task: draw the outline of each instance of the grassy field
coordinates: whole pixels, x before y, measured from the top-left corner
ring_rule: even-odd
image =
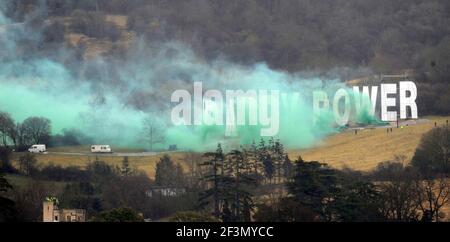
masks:
[[[314,160],[327,163],[333,167],[338,168],[342,168],[346,167],[357,170],[366,171],[370,170],[376,167],[379,162],[393,160],[396,155],[402,155],[406,156],[406,161],[410,161],[413,156],[423,134],[433,128],[436,121],[438,125],[443,125],[449,117],[424,117],[430,121],[401,128],[393,128],[393,133],[387,133],[385,128],[377,128],[360,130],[356,136],[353,131],[344,132],[330,137],[325,140],[314,148],[305,150],[294,150],[289,152],[290,158],[295,160],[300,154],[304,160]]]
[[[59,165],[63,167],[72,166],[84,167],[90,162],[95,161],[96,157],[100,160],[104,161],[113,166],[120,166],[123,159],[123,157],[119,156],[104,156],[100,155],[96,156],[91,154],[83,156],[77,155],[72,155],[52,154],[35,154],[38,161],[38,165],[47,165],[52,163],[55,165]],[[145,172],[148,176],[153,178],[155,174],[155,170],[156,164],[163,155],[164,154],[159,154],[152,156],[143,156],[139,157],[131,156],[129,158],[130,165],[134,168]],[[179,152],[171,152],[170,157],[176,162],[181,164],[185,171],[188,169],[187,162],[183,162],[183,161],[187,153]],[[66,149],[59,149],[57,150],[68,152],[78,152],[84,149],[73,148]],[[15,153],[13,157],[13,164],[17,164],[17,160],[24,153]],[[125,152],[125,150],[121,150],[121,152]],[[130,150],[126,150],[127,152],[131,152]]]
[[[72,146],[56,147],[48,148],[48,151],[53,152],[62,152],[81,153],[90,153],[91,147],[88,145],[84,145],[82,146]],[[145,149],[133,148],[127,148],[117,147],[113,147],[113,151],[116,152],[122,153],[123,152],[142,152],[146,151]]]
[[[355,170],[368,171],[376,167],[379,162],[393,160],[396,155],[405,155],[408,162],[411,159],[418,144],[423,134],[433,128],[436,121],[438,125],[443,125],[448,117],[425,117],[430,121],[401,128],[393,128],[393,132],[388,134],[385,128],[377,128],[360,130],[356,136],[353,131],[349,131],[334,135],[324,140],[314,148],[303,150],[294,150],[288,151],[290,158],[295,160],[300,154],[304,160],[315,160],[327,163],[333,167],[338,168],[348,167]],[[116,156],[98,156],[91,154],[84,156],[53,154],[49,154],[38,154],[36,156],[40,165],[46,165],[51,163],[65,167],[70,166],[74,166],[85,167],[88,163],[93,161],[97,158],[114,166],[120,166],[124,157]],[[155,167],[157,162],[163,154],[153,155],[155,156],[131,157],[128,158],[132,167],[143,171],[150,177],[154,177],[155,173]],[[185,170],[188,170],[188,163],[185,156],[192,155],[185,152],[171,152],[170,155],[174,161],[181,164]],[[75,146],[49,149],[49,151],[60,152],[85,152],[89,151],[89,146]],[[138,149],[120,149],[113,149],[117,152],[138,152],[143,151]],[[17,162],[18,158],[23,154],[19,153],[15,153],[13,157],[13,162]]]
[[[6,174],[5,177],[8,181],[13,187],[15,189],[20,189],[26,187],[26,185],[30,183],[36,181],[33,178],[21,175],[11,174]],[[62,191],[64,187],[66,184],[66,182],[46,181],[40,181],[42,184],[53,191]]]

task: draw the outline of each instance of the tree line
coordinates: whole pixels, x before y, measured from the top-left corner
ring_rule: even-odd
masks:
[[[173,214],[177,211],[191,210],[195,208],[197,196],[189,187],[186,192],[175,197],[167,197],[161,194],[148,195],[148,191],[155,187],[161,188],[185,187],[185,175],[181,166],[172,161],[167,155],[160,158],[156,165],[155,171],[156,175],[154,179],[149,178],[144,172],[130,165],[128,157],[124,157],[120,165],[115,166],[96,158],[83,168],[76,166],[61,166],[52,164],[44,165],[38,165],[33,154],[25,154],[19,158],[19,167],[16,171],[5,174],[28,178],[24,185],[12,186],[4,177],[4,172],[1,172],[0,183],[1,188],[0,193],[0,221],[42,221],[42,203],[46,197],[51,196],[58,197],[60,208],[78,208],[86,210],[89,221],[103,221],[107,222],[128,221],[141,221],[145,218],[156,220]],[[21,162],[28,159],[28,166]]]
[[[45,144],[49,147],[69,146],[73,146],[85,144],[93,144],[95,139],[87,135],[80,130],[75,128],[63,128],[60,133],[52,134],[52,122],[47,118],[34,116],[26,118],[23,122],[16,122],[12,117],[10,113],[0,111],[0,147],[4,150],[1,152],[6,152],[5,148],[13,149],[16,151],[25,151],[33,144]],[[136,138],[148,147],[152,152],[157,148],[161,150],[167,148],[162,145],[165,143],[165,131],[167,125],[154,117],[159,114],[151,113],[142,120],[142,137]]]
[[[0,177],[1,195],[0,203],[2,220],[14,219],[22,221],[40,221],[42,200],[49,195],[60,197],[61,207],[81,208],[86,209],[91,220],[98,221],[142,221],[144,217],[156,220],[169,217],[170,221],[409,221],[444,221],[449,218],[442,212],[450,203],[449,157],[450,143],[450,129],[447,124],[431,130],[423,136],[410,164],[402,154],[391,161],[382,162],[371,172],[362,172],[345,169],[338,170],[318,161],[306,161],[299,157],[292,162],[284,151],[280,141],[272,139],[225,152],[219,144],[215,151],[201,154],[189,153],[183,159],[187,169],[167,155],[161,156],[155,167],[155,178],[151,179],[141,171],[131,166],[128,158],[124,157],[120,166],[114,166],[98,159],[93,160],[84,168],[71,166],[65,167],[54,165],[38,166],[34,154],[25,154],[19,158],[17,173],[32,179],[23,187],[12,187],[4,177]],[[154,195],[149,197],[147,192],[153,188],[184,188],[184,192],[174,196]]]
[[[44,27],[42,42],[38,46],[23,52],[28,53],[36,50],[51,52],[56,44],[64,44],[64,35],[71,32],[83,34],[89,37],[109,40],[115,43],[121,40],[121,30],[106,19],[106,15],[116,14],[127,16],[126,31],[131,31],[151,45],[174,40],[182,41],[191,47],[199,57],[208,60],[224,57],[234,62],[246,64],[265,62],[272,68],[292,72],[301,71],[312,72],[316,75],[337,76],[343,79],[356,78],[360,75],[397,73],[407,69],[415,70],[415,78],[419,86],[418,103],[421,115],[437,114],[450,115],[449,101],[450,85],[450,75],[448,71],[450,63],[450,3],[445,0],[415,1],[408,0],[382,1],[360,0],[318,1],[310,0],[249,0],[245,1],[189,0],[180,2],[163,0],[94,0],[73,1],[69,0],[46,0],[45,11],[37,11],[44,6],[40,0],[19,0],[10,2],[6,15],[19,22],[31,19],[41,22],[50,18],[52,23]],[[116,44],[106,56],[119,60],[126,51],[125,45]],[[87,71],[82,74],[93,80],[101,78],[95,71]],[[85,46],[74,46],[77,58],[84,55]],[[61,63],[72,63],[65,57],[61,57]],[[119,76],[110,67],[111,77]],[[75,72],[77,64],[67,66]],[[34,40],[31,46],[37,45]]]
[[[406,157],[399,155],[393,161],[381,162],[374,171],[362,173],[348,169],[338,170],[318,161],[305,161],[300,157],[291,163],[292,167],[284,172],[268,172],[263,167],[280,167],[280,161],[273,158],[266,160],[268,150],[277,151],[281,145],[276,141],[268,148],[262,145],[251,152],[252,148],[231,151],[224,154],[220,145],[215,152],[208,152],[203,155],[208,159],[200,165],[209,169],[200,178],[206,185],[200,196],[199,205],[220,221],[425,221],[441,221],[447,219],[442,209],[450,204],[449,156],[450,144],[450,128],[446,125],[431,130],[424,135],[410,164],[406,165]],[[280,159],[289,160],[285,154],[274,152],[273,157],[284,157]],[[254,161],[261,163],[261,169],[254,169],[259,166]],[[278,174],[283,174],[282,180]],[[268,166],[268,160],[272,165]]]
[[[204,184],[205,191],[201,191],[199,207],[204,207],[208,204],[213,204],[214,208],[213,216],[220,218],[224,221],[251,221],[250,217],[255,205],[253,202],[251,191],[255,189],[262,184],[280,184],[290,177],[293,166],[280,141],[272,138],[266,143],[262,138],[257,146],[255,142],[247,148],[240,150],[233,150],[228,153],[224,153],[220,144],[215,152],[208,152],[203,155],[205,161],[201,162],[200,166],[203,171],[200,179]]]
[[[15,148],[19,149],[26,146],[33,144],[47,143],[49,140],[51,132],[51,122],[49,119],[42,117],[30,117],[26,119],[21,123],[17,123],[14,121],[9,113],[0,112],[0,134],[2,142],[3,147],[13,144]]]
[[[85,144],[90,143],[92,139],[76,129],[63,129],[61,133],[52,135],[52,123],[48,118],[35,116],[29,117],[21,122],[16,122],[9,113],[0,111],[0,146],[5,153],[5,149],[12,148],[16,151],[23,151],[28,149],[31,144],[45,144],[50,147],[55,146],[65,146]]]
[[[450,31],[448,26],[450,5],[446,0],[418,1],[399,0],[393,1],[348,0],[330,1],[298,0],[268,0],[226,1],[191,0],[180,2],[161,0],[136,0],[131,2],[124,0],[86,0],[73,2],[69,0],[47,0],[47,16],[68,16],[75,13],[88,13],[81,19],[75,19],[76,22],[88,20],[91,13],[100,16],[106,14],[121,14],[129,17],[128,28],[152,40],[178,39],[189,42],[199,53],[207,57],[216,57],[224,53],[237,62],[248,62],[267,61],[271,67],[293,71],[302,70],[327,69],[337,66],[369,66],[379,71],[394,71],[399,69],[415,67],[426,68],[441,76],[448,82],[448,73],[438,74],[448,63],[444,57]],[[9,15],[18,20],[25,18],[26,14],[39,7],[39,1],[21,0],[12,2]],[[87,36],[101,33],[109,27],[105,24],[93,32],[86,30]],[[89,22],[94,26],[99,22],[94,19]]]

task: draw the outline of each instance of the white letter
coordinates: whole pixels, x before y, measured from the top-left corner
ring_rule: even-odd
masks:
[[[245,92],[241,90],[234,91],[227,91],[226,94],[227,99],[236,99],[236,106],[237,110],[236,111],[237,125],[244,125],[246,124],[247,102],[248,104],[249,125],[257,125],[257,118],[258,120],[257,111],[257,95],[255,90],[249,90]]]
[[[171,116],[172,121],[174,125],[191,125],[191,96],[188,91],[184,90],[177,90],[172,93],[171,98],[171,102],[179,102],[182,98],[182,102],[180,103],[172,109]],[[180,117],[180,112],[182,115],[182,117]]]
[[[237,136],[236,132],[235,117],[235,108],[233,91],[226,90],[226,123],[225,136]]]
[[[361,94],[360,96],[359,87],[354,85],[353,89],[354,93],[355,107],[357,113],[361,112],[361,107],[365,108],[367,104],[368,107],[367,99],[364,97],[368,97],[371,101],[371,108],[369,113],[372,117],[375,113],[376,106],[376,102],[378,90],[378,86],[372,86],[371,90],[371,94],[369,94],[369,87],[367,86],[363,86],[362,96]]]
[[[268,96],[266,90],[259,90],[259,118],[260,124],[265,126],[269,126],[269,128],[261,128],[260,133],[261,136],[274,136],[278,134],[279,130],[279,90],[272,90],[270,100],[270,107],[268,107],[268,99],[267,101]],[[270,108],[270,117],[268,112],[268,108]]]
[[[203,100],[204,104],[203,118],[203,122],[207,125],[223,125],[223,98],[220,92],[216,90],[209,90],[205,92]]]
[[[329,102],[328,97],[326,92],[322,91],[314,91],[313,94],[313,116],[314,124],[316,123],[318,116],[319,118],[323,110],[328,110],[329,108]],[[322,107],[321,105],[322,103]]]
[[[202,115],[203,107],[202,94],[203,96],[202,89],[202,83],[200,82],[194,82],[194,125],[201,125],[202,123]]]
[[[341,126],[347,124],[349,118],[350,112],[350,97],[346,90],[342,88],[340,88],[336,93],[334,97],[333,104],[333,109],[336,123]],[[341,98],[344,98],[344,114],[341,116],[339,112],[339,102]]]
[[[396,121],[397,119],[397,112],[395,111],[387,111],[388,106],[395,106],[396,104],[396,99],[394,98],[388,98],[387,95],[390,94],[396,94],[396,84],[381,84],[381,117],[382,121]]]
[[[405,119],[407,118],[406,111],[406,106],[409,106],[411,109],[411,118],[416,119],[418,118],[418,114],[416,102],[415,102],[417,95],[417,88],[414,82],[408,81],[402,81],[404,82],[400,82],[400,117],[401,119]],[[406,92],[409,91],[411,96],[407,97],[406,96]]]

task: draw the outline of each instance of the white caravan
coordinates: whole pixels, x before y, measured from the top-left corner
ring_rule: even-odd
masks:
[[[41,153],[46,151],[46,145],[44,144],[34,144],[36,145],[32,145],[28,150],[29,152],[34,153]]]
[[[91,148],[91,152],[94,153],[111,153],[112,151],[110,145],[92,145]]]

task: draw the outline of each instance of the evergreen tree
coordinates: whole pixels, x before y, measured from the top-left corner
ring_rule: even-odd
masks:
[[[10,172],[14,170],[13,165],[12,167],[11,160],[12,152],[10,148],[6,147],[0,147],[0,171],[6,172]]]
[[[288,181],[291,177],[293,172],[293,165],[287,154],[285,154],[284,157],[282,166],[283,170],[283,174],[284,178]]]
[[[253,141],[249,148],[245,150],[245,156],[247,160],[248,166],[247,171],[248,175],[255,179],[256,183],[259,184],[263,178],[262,173],[263,165],[259,155],[258,148],[254,141]]]
[[[15,205],[14,201],[10,200],[10,199],[3,196],[2,195],[12,188],[12,187],[7,180],[3,175],[4,174],[0,173],[0,222],[14,221],[16,218],[17,211],[15,209]]]
[[[231,175],[230,179],[234,184],[230,187],[233,202],[231,205],[231,210],[234,216],[237,221],[244,221],[244,215],[250,211],[253,207],[252,196],[250,189],[256,185],[255,180],[250,177],[246,172],[247,168],[246,164],[245,157],[242,151],[237,150],[233,150],[227,154],[227,158],[229,159],[232,177]]]
[[[337,175],[336,171],[330,168],[325,164],[316,161],[306,162],[299,158],[295,164],[295,172],[291,181],[287,184],[289,192],[295,197],[296,201],[302,205],[311,209],[318,214],[325,220],[332,220],[332,209],[333,203],[336,199],[337,194],[339,190]]]
[[[155,177],[155,181],[156,185],[160,186],[179,187],[184,186],[184,175],[182,170],[180,166],[175,165],[173,161],[171,159],[167,154],[165,154],[156,165]]]
[[[275,174],[275,178],[278,180],[277,183],[281,183],[282,173],[282,167],[285,160],[284,146],[283,146],[279,140],[274,141],[272,137],[271,141],[272,145],[270,146],[271,148],[271,153]]]
[[[270,154],[268,148],[265,143],[265,142],[261,137],[261,139],[258,146],[258,152],[257,156],[258,160],[262,163],[264,169],[264,173],[265,177],[269,180],[269,182],[272,180],[274,172],[274,168],[271,155]]]
[[[120,170],[122,176],[128,176],[132,174],[132,168],[130,166],[128,156],[125,156],[122,161],[122,164]]]
[[[37,164],[37,160],[34,155],[30,153],[26,153],[26,154],[20,157],[19,160],[19,169],[23,174],[28,175],[32,175],[35,173],[37,169],[36,164]]]
[[[235,219],[230,209],[230,207],[227,199],[225,199],[222,205],[222,211],[221,218],[223,222],[230,222],[235,221]]]
[[[202,176],[202,180],[209,183],[212,183],[212,187],[203,192],[200,197],[201,202],[201,206],[204,206],[209,203],[208,200],[212,196],[214,207],[214,216],[219,218],[220,214],[220,203],[222,198],[223,192],[223,185],[222,187],[223,177],[224,155],[220,143],[219,143],[215,152],[208,152],[202,155],[208,159],[208,160],[199,165],[203,166],[207,166],[212,173],[203,177]],[[218,172],[220,168],[220,173]]]
[[[380,193],[374,184],[368,182],[352,181],[354,180],[342,183],[343,189],[340,189],[333,205],[333,209],[335,212],[337,221],[350,222],[354,222],[383,221],[384,218],[381,212],[382,202],[382,198]]]
[[[251,155],[244,149],[243,151],[237,150],[233,150],[224,156],[220,143],[215,152],[208,152],[203,155],[208,159],[200,165],[208,168],[208,173],[200,179],[209,184],[208,188],[200,194],[200,206],[203,207],[213,202],[214,210],[213,214],[224,221],[249,221],[254,206],[251,191],[258,185],[253,176],[254,175],[250,159]]]

